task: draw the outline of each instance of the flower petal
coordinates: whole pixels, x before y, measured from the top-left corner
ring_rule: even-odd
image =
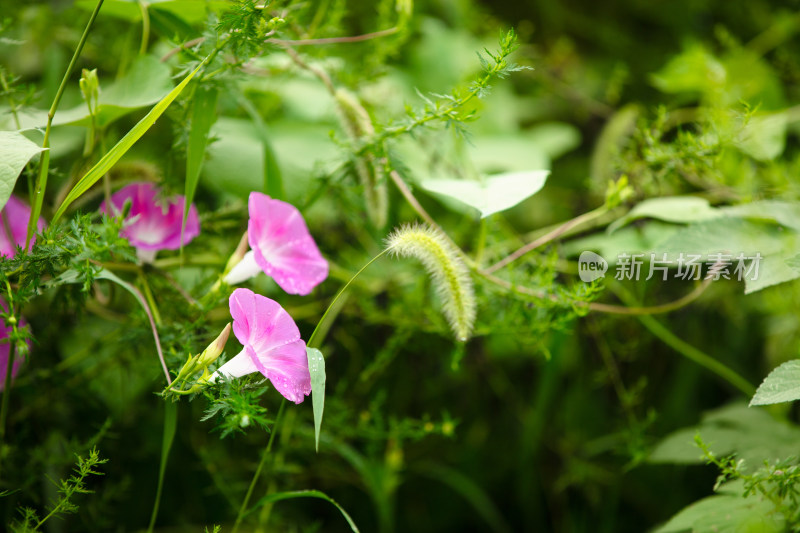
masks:
[[[27,234],[27,226],[31,212],[31,208],[24,202],[12,194],[0,213],[0,256],[13,257],[16,252],[16,246],[24,247]],[[44,219],[40,218],[37,224],[37,230],[40,231],[44,229],[45,225]],[[28,251],[32,248],[35,238],[29,244]]]
[[[282,346],[273,350],[266,362],[266,375],[276,389],[286,398],[297,404],[302,403],[305,397],[311,393],[311,380],[304,341],[300,340],[293,343]]]
[[[261,269],[255,260],[254,253],[251,249],[243,257],[229,272],[225,277],[224,280],[228,285],[235,285],[251,278],[260,273]]]
[[[249,213],[248,238],[257,263],[267,275],[271,276],[282,289],[291,294],[308,295],[313,288],[324,280],[328,274],[328,263],[321,255],[315,242],[311,236],[300,212],[292,205],[254,191],[249,198]]]
[[[308,367],[304,341],[301,340],[299,330],[290,316],[277,302],[244,288],[238,288],[232,294],[229,301],[231,314],[234,320],[233,325],[234,334],[243,345],[254,367],[272,382],[276,389],[286,398],[298,404],[311,392],[310,373]]]
[[[300,333],[295,323],[286,311],[276,302],[245,288],[239,288],[232,293],[229,302],[231,314],[234,320],[233,327],[234,333],[239,341],[245,346],[252,346],[257,353],[266,352],[280,346],[294,342],[300,339]]]
[[[214,383],[219,375],[224,375],[229,378],[236,378],[258,371],[245,347],[245,349],[228,361],[209,377],[208,381]]]
[[[129,221],[122,233],[136,249],[152,251],[181,248],[181,229],[185,198],[179,195],[166,199],[166,203],[160,201],[158,188],[151,182],[140,182],[128,185],[112,195],[110,214],[117,215],[122,211],[126,201],[130,200],[131,206],[127,220]],[[183,237],[183,244],[187,244],[199,234],[200,230],[198,214],[195,206],[191,204]],[[100,211],[109,213],[109,208],[104,201]]]

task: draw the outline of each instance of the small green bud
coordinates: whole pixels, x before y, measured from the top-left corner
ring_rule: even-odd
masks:
[[[197,361],[197,367],[201,368],[205,368],[215,361],[222,353],[229,336],[231,329],[231,323],[228,323],[223,330],[213,342],[202,352]]]
[[[245,232],[240,240],[236,248],[228,260],[223,273],[223,277],[229,272],[243,259],[249,248],[248,232]]]
[[[625,202],[634,194],[634,190],[628,183],[628,177],[624,174],[615,183],[613,180],[609,180],[605,195],[605,204],[608,209],[613,209]]]
[[[402,25],[406,23],[411,17],[413,13],[414,5],[413,0],[396,0],[395,5],[396,12],[397,12],[399,17],[399,21],[398,25]]]
[[[287,22],[282,18],[278,17],[274,17],[267,23],[267,27],[269,31],[277,30],[284,26]]]
[[[338,89],[335,95],[336,103],[339,111],[342,124],[349,135],[355,139],[376,134],[375,133],[374,127],[368,113],[353,93],[344,89]]]
[[[454,434],[455,427],[453,423],[449,421],[447,421],[442,424],[442,434],[446,436],[450,436]]]
[[[367,213],[374,226],[381,229],[386,223],[388,210],[388,203],[386,185],[381,166],[375,160],[373,154],[366,154],[355,161],[355,169],[364,190]],[[341,124],[353,141],[357,141],[376,135],[370,116],[354,94],[343,89],[338,89],[335,98]]]
[[[98,106],[100,89],[97,73],[97,69],[90,70],[86,69],[82,69],[82,75],[79,81],[80,89],[84,99],[86,102],[91,115],[96,115]]]
[[[402,449],[395,440],[391,440],[388,447],[385,458],[386,464],[391,470],[397,471],[403,468],[404,460],[404,454]]]
[[[7,319],[7,324],[11,326],[13,326],[17,324],[18,322],[16,318],[17,317],[11,316]]]

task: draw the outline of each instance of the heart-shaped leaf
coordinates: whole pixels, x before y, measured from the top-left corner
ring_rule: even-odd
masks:
[[[454,199],[478,210],[483,218],[495,213],[511,208],[541,190],[550,172],[548,169],[497,174],[485,177],[482,181],[472,180],[444,179],[434,179],[423,181],[420,185],[428,191]]]
[[[18,177],[25,166],[34,155],[40,153],[43,149],[18,132],[0,131],[0,211],[4,207],[12,192]]]
[[[764,380],[758,388],[749,405],[764,405],[794,401],[800,399],[800,360],[793,360],[782,364],[771,372]]]

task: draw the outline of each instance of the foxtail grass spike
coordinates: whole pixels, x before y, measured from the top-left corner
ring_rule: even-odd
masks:
[[[360,183],[364,190],[365,200],[368,215],[373,224],[379,229],[386,225],[388,207],[386,183],[382,175],[382,167],[375,162],[375,157],[371,154],[366,154],[356,160],[355,167]],[[343,89],[338,89],[335,96],[341,122],[345,130],[353,141],[374,136],[375,132],[373,125],[368,113],[353,94]]]
[[[470,337],[476,316],[476,305],[472,282],[467,267],[453,247],[441,233],[428,226],[420,225],[408,225],[395,230],[387,239],[387,247],[393,255],[404,257],[413,257],[421,261],[432,278],[435,287],[443,303],[443,311],[458,341],[465,341]]]

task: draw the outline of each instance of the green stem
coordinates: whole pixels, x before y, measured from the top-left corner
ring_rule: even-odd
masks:
[[[305,36],[308,38],[312,38],[315,34],[318,27],[322,21],[325,14],[327,13],[330,1],[331,0],[323,0],[320,5],[317,9],[313,19],[307,28]]]
[[[385,249],[375,256],[368,262],[355,274],[351,278],[337,294],[332,301],[317,324],[307,343],[308,348],[316,347],[315,342],[317,339],[317,335],[323,330],[322,327],[331,311],[337,302],[357,277],[369,266],[387,253],[389,249]]]
[[[158,326],[162,326],[162,319],[146,277],[143,271],[140,271],[139,276],[142,284],[144,295],[152,312],[155,324]]]
[[[162,441],[162,449],[156,495],[154,504],[147,532],[152,533],[158,514],[163,487],[164,478],[170,450],[173,443],[177,425],[177,404],[169,400],[165,402],[165,408],[164,429]]]
[[[486,241],[487,237],[488,229],[486,218],[481,218],[480,222],[479,231],[476,248],[474,254],[475,258],[474,260],[476,264],[480,264],[482,261],[486,246]]]
[[[423,207],[416,198],[408,186],[400,175],[396,170],[390,170],[389,176],[405,199],[423,220],[429,225],[440,232],[459,254],[466,264],[471,267],[477,266],[475,261],[466,254],[449,236],[444,230]]]
[[[155,326],[160,326],[162,324],[161,319],[161,313],[158,312],[158,306],[156,305],[156,301],[153,297],[153,291],[150,290],[150,285],[147,281],[147,276],[145,276],[144,271],[140,270],[139,273],[139,281],[141,281],[145,299],[153,312],[153,319],[157,325]]]
[[[5,432],[10,400],[10,393],[13,369],[13,365],[16,353],[16,342],[11,342],[9,348],[9,354],[7,363],[2,396],[2,402],[0,405],[0,444],[5,444]],[[10,284],[6,279],[5,283],[8,296],[8,306],[11,311],[11,317],[16,317],[18,310],[14,304]],[[17,323],[12,323],[13,338],[17,338]],[[0,453],[0,460],[2,455]]]
[[[142,17],[142,38],[139,53],[140,55],[144,55],[147,53],[147,49],[149,41],[150,25],[150,21],[148,9],[148,5],[145,1],[139,0],[139,5]]]
[[[13,118],[15,125],[18,130],[21,129],[21,124],[19,120],[16,103],[13,98],[8,84],[6,79],[4,70],[0,67],[0,86],[7,95],[7,99],[9,103],[9,108]]]
[[[109,174],[105,173],[103,176],[103,188],[106,205],[112,205],[111,198],[111,183]],[[103,154],[107,153],[106,149],[105,136],[105,131],[101,131],[99,137],[100,147],[102,155]],[[94,116],[93,121],[94,123]]]
[[[498,75],[505,67],[505,59],[512,51],[508,50],[500,55],[495,63],[486,73],[483,77],[478,79],[465,95],[449,101],[449,104],[424,115],[414,118],[410,122],[395,126],[386,128],[354,151],[354,155],[358,157],[362,156],[367,152],[381,145],[387,140],[412,131],[432,121],[447,120],[455,120],[457,111],[487,89],[490,81]]]
[[[604,205],[600,208],[590,211],[568,221],[552,231],[529,243],[523,246],[496,263],[484,269],[485,273],[490,274],[500,269],[533,250],[542,246],[552,241],[565,233],[572,228],[600,217],[605,214],[608,210]]]
[[[36,230],[37,222],[40,217],[48,180],[50,152],[49,150],[50,134],[53,119],[70,77],[85,44],[89,33],[99,12],[104,0],[99,0],[92,13],[65,73],[49,111],[42,145],[43,151],[40,159],[39,170],[34,191],[33,206],[29,220],[25,248],[27,249]]]
[[[271,451],[273,442],[286,404],[286,400],[282,399],[276,419],[272,429],[268,443],[263,453],[259,464],[246,493],[245,497],[239,510],[231,533],[236,533],[240,525],[245,513],[255,487],[268,457]]]
[[[679,338],[651,315],[638,315],[638,319],[649,331],[663,342],[691,361],[705,368],[728,382],[749,397],[752,397],[756,390],[754,386],[739,374],[721,362]],[[620,286],[615,291],[620,298],[627,305],[633,307],[637,305],[632,296]]]
[[[5,431],[8,408],[8,399],[10,395],[10,390],[11,386],[13,365],[15,357],[16,347],[16,343],[11,342],[9,348],[9,355],[6,367],[6,372],[4,380],[4,387],[2,397],[2,405],[0,408],[0,442],[4,442],[5,438]]]

